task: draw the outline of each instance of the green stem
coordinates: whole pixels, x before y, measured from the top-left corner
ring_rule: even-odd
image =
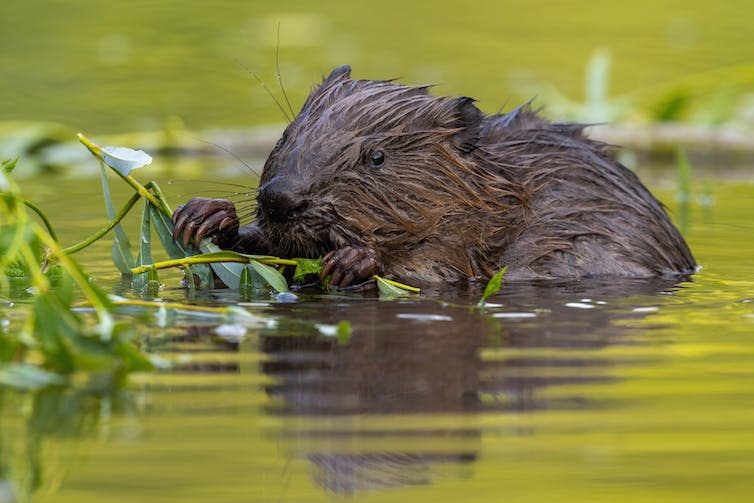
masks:
[[[35,213],[36,213],[43,223],[47,231],[54,240],[58,241],[57,236],[50,222],[46,216],[41,209],[35,204],[27,200],[23,200],[24,204]]]
[[[119,223],[125,216],[140,198],[140,194],[134,194],[121,209],[116,215],[113,220],[108,223],[107,225],[85,240],[75,245],[73,245],[62,250],[65,254],[73,254],[88,246],[103,236]]]
[[[165,198],[163,193],[158,184],[153,181],[149,181],[145,186],[146,188],[151,190],[155,195],[156,199],[162,204],[158,208],[169,218],[167,219],[172,219],[172,215],[173,213]]]
[[[117,300],[113,301],[113,306],[128,306],[152,308],[162,308],[160,307],[185,311],[218,313],[223,314],[229,312],[228,307],[217,307],[201,306],[170,302],[158,302],[139,300],[125,299],[127,300]]]
[[[108,310],[107,301],[100,297],[90,281],[82,272],[70,256],[65,254],[62,249],[56,241],[52,240],[50,236],[42,232],[37,232],[39,239],[47,245],[51,250],[65,270],[71,277],[81,290],[96,312],[101,324],[104,326],[113,324],[112,318]],[[109,338],[109,334],[102,333],[103,339]]]
[[[129,175],[122,175],[119,171],[109,166],[119,176],[136,190],[137,193],[144,197],[157,208],[158,208],[169,217],[172,217],[172,214],[164,201],[160,201],[144,186],[139,183],[136,179]],[[107,166],[103,159],[102,148],[84,136],[80,132],[77,136],[81,142],[103,165]]]
[[[135,274],[143,273],[153,268],[160,269],[190,265],[198,264],[227,262],[250,263],[253,259],[262,264],[273,265],[297,265],[296,260],[276,258],[252,259],[243,256],[218,258],[212,257],[207,257],[204,255],[194,255],[194,256],[182,258],[163,261],[137,267],[131,269],[131,272]]]

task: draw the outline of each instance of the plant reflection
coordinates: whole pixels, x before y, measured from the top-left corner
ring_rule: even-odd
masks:
[[[0,503],[29,500],[34,493],[53,491],[68,467],[61,465],[61,456],[55,454],[55,446],[61,441],[90,437],[107,429],[111,415],[133,415],[136,411],[132,396],[107,376],[93,376],[85,383],[71,387],[49,387],[34,391],[18,391],[0,387],[0,409],[7,418],[12,412],[20,410],[23,424],[5,424],[0,431]]]

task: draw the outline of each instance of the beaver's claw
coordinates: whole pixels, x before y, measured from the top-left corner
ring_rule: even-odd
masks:
[[[349,246],[329,252],[323,259],[324,266],[320,276],[322,278],[332,275],[328,285],[332,288],[355,290],[367,290],[374,287],[374,282],[369,280],[375,275],[381,272],[381,266],[374,251],[367,248]]]
[[[172,218],[174,223],[173,240],[181,240],[184,247],[188,246],[189,242],[193,241],[197,247],[204,237],[212,237],[214,243],[222,247],[232,246],[238,238],[239,222],[233,203],[227,200],[197,197],[191,199],[184,205],[176,209]]]

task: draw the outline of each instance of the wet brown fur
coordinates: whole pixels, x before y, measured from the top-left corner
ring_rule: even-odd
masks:
[[[427,87],[404,86],[388,81],[351,80],[348,67],[337,69],[314,90],[269,157],[260,180],[260,192],[270,186],[281,187],[303,204],[294,219],[272,219],[261,197],[256,222],[275,253],[285,256],[319,256],[343,246],[362,246],[374,250],[386,274],[423,280],[451,280],[463,277],[489,276],[507,264],[509,279],[554,278],[596,276],[669,276],[693,272],[696,265],[686,244],[662,208],[634,174],[611,157],[604,144],[586,138],[581,125],[550,123],[526,105],[506,114],[488,116],[479,111],[470,98],[450,98],[430,96]],[[385,163],[379,167],[369,166],[370,155],[378,150],[385,154]]]

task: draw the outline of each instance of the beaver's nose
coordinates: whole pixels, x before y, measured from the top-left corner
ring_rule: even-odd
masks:
[[[291,220],[299,216],[307,207],[307,203],[305,199],[296,188],[289,181],[274,178],[260,188],[258,196],[259,208],[270,220],[277,221],[282,221]]]

